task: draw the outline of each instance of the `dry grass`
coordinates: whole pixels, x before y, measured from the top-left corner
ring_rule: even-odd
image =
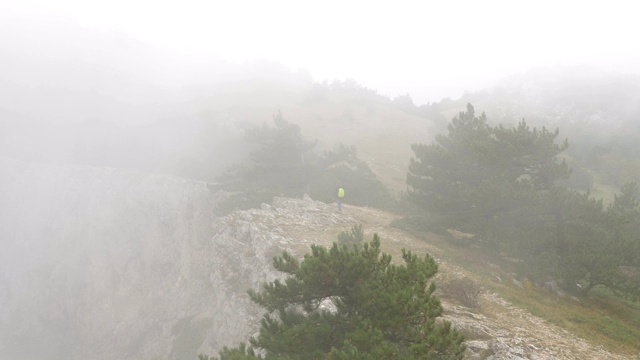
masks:
[[[515,305],[586,340],[590,343],[601,346],[611,352],[631,356],[638,356],[640,352],[640,302],[630,302],[619,298],[601,288],[595,288],[589,297],[580,299],[569,296],[560,297],[543,288],[534,285],[526,280],[522,281],[522,288],[514,284],[510,278],[513,274],[513,263],[507,260],[473,247],[462,247],[453,245],[434,235],[424,239],[437,246],[444,261],[463,268],[466,273],[471,274],[476,281],[489,292],[495,292]],[[491,306],[481,309],[488,317],[493,315]]]
[[[474,289],[484,289],[484,296],[473,291],[470,298],[479,295],[481,306],[474,309],[490,319],[499,319],[504,324],[495,324],[509,330],[509,326],[526,327],[519,316],[535,316],[555,327],[556,337],[549,337],[551,343],[562,336],[561,328],[593,345],[629,358],[636,357],[640,349],[640,304],[626,302],[596,288],[591,297],[577,301],[568,296],[558,297],[524,279],[520,279],[521,287],[512,282],[514,267],[513,263],[473,246],[456,246],[437,234],[429,233],[412,234],[390,226],[397,215],[375,209],[345,205],[343,215],[350,219],[338,227],[313,230],[293,224],[284,231],[301,242],[295,245],[295,252],[302,255],[308,252],[310,244],[331,245],[341,231],[348,231],[352,225],[363,224],[366,242],[377,232],[381,237],[382,250],[392,255],[394,261],[401,261],[401,250],[405,248],[420,256],[429,253],[438,261],[440,270],[435,280],[446,291],[447,282],[465,278],[474,283]],[[487,301],[494,293],[521,309],[517,315],[504,314],[504,306]],[[463,291],[462,295],[452,293],[452,300],[467,307],[473,307],[471,303],[463,304],[466,296]],[[549,345],[571,349],[571,341]],[[532,337],[543,336],[535,329],[528,329]],[[581,353],[574,349],[574,353]]]

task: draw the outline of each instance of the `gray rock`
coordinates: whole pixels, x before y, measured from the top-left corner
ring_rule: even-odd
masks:
[[[262,283],[283,277],[272,269],[272,257],[286,250],[295,254],[318,240],[304,235],[310,230],[320,233],[347,230],[357,222],[349,212],[337,213],[334,207],[305,196],[301,199],[275,198],[272,204],[218,218],[214,215],[216,203],[229,194],[212,193],[205,183],[170,176],[82,166],[33,164],[0,158],[0,318],[0,359],[17,359],[195,359],[198,353],[216,354],[224,346],[233,346],[257,333],[263,310],[250,303],[246,289],[259,289]],[[485,294],[486,300],[503,310],[488,317],[465,308],[445,305],[445,315],[439,321],[447,320],[467,336],[467,357],[475,359],[545,359],[566,358],[562,348],[553,344],[570,337],[569,333],[551,330],[540,321],[514,307],[496,294]],[[572,358],[614,358],[602,350],[594,349],[581,353],[592,355]],[[334,303],[327,299],[321,306],[328,311],[335,311]],[[527,335],[531,329],[544,326],[535,339]],[[495,322],[504,314],[513,314],[510,321]],[[573,338],[572,347],[579,342],[581,349],[589,349],[587,344]],[[557,284],[551,282],[547,287],[557,292]]]
[[[276,234],[264,233],[254,225],[250,213],[239,213],[223,220],[214,217],[215,197],[204,183],[169,176],[82,166],[32,164],[0,158],[0,260],[0,358],[105,359],[195,358],[198,351],[214,354],[225,345],[234,345],[256,331],[262,312],[249,301],[245,291],[277,276],[271,266],[271,255],[266,249],[277,245],[283,238]]]
[[[515,279],[512,279],[513,284],[517,287],[522,290],[524,289],[523,284],[521,282],[514,278]]]
[[[550,281],[546,282],[543,285],[544,288],[548,290],[552,293],[556,295],[556,296],[563,297],[565,296],[565,294],[560,288],[555,280]]]

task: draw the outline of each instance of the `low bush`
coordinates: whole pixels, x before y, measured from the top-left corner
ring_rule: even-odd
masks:
[[[476,308],[480,307],[479,297],[482,292],[482,288],[474,281],[466,277],[461,278],[457,278],[444,281],[439,287],[443,297],[449,299],[454,300],[467,307],[472,308]]]

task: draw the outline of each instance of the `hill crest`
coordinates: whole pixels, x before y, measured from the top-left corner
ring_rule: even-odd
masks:
[[[232,346],[256,332],[261,313],[249,300],[245,290],[282,276],[271,267],[271,258],[286,250],[301,258],[312,244],[330,245],[340,232],[362,223],[366,240],[375,232],[381,236],[384,250],[399,260],[400,248],[407,248],[420,255],[429,252],[437,259],[441,270],[435,282],[472,275],[445,258],[427,234],[421,239],[389,226],[396,216],[376,209],[346,205],[341,213],[334,205],[316,201],[306,196],[300,199],[277,198],[260,208],[234,212],[218,219],[212,214],[219,195],[208,192],[205,183],[175,177],[106,168],[28,163],[2,159],[0,163],[0,215],[3,253],[0,257],[0,287],[3,291],[0,300],[0,354],[11,357],[31,357],[47,353],[49,357],[71,359],[109,359],[186,358],[201,352],[215,354],[223,345]],[[444,299],[446,318],[468,334],[469,358],[511,358],[622,359],[530,314],[492,293],[483,293],[481,310],[466,308]]]

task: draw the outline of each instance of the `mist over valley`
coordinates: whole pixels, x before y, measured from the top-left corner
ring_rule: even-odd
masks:
[[[318,78],[319,70],[298,68],[268,57],[236,61],[206,52],[184,52],[122,31],[86,26],[57,17],[20,17],[17,10],[0,20],[0,359],[150,359],[269,358],[281,352],[285,358],[352,358],[358,354],[396,358],[428,358],[437,354],[470,359],[638,359],[640,328],[640,192],[640,72],[631,66],[605,67],[587,63],[544,64],[481,79],[467,76],[470,85],[450,83],[451,91],[430,71],[412,74],[404,92],[397,83],[379,90],[369,85],[379,80],[354,77]],[[368,266],[382,271],[371,279],[358,271]],[[436,328],[440,343],[419,336]],[[391,68],[404,73],[401,53]],[[417,310],[396,315],[393,310],[415,306]],[[407,288],[418,293],[403,303]],[[307,339],[288,342],[286,333]],[[424,322],[399,321],[418,315]],[[450,97],[424,98],[449,91]],[[377,249],[394,257],[388,263]],[[290,333],[270,324],[273,319]],[[336,272],[335,259],[345,266]],[[284,281],[291,275],[298,283]]]

